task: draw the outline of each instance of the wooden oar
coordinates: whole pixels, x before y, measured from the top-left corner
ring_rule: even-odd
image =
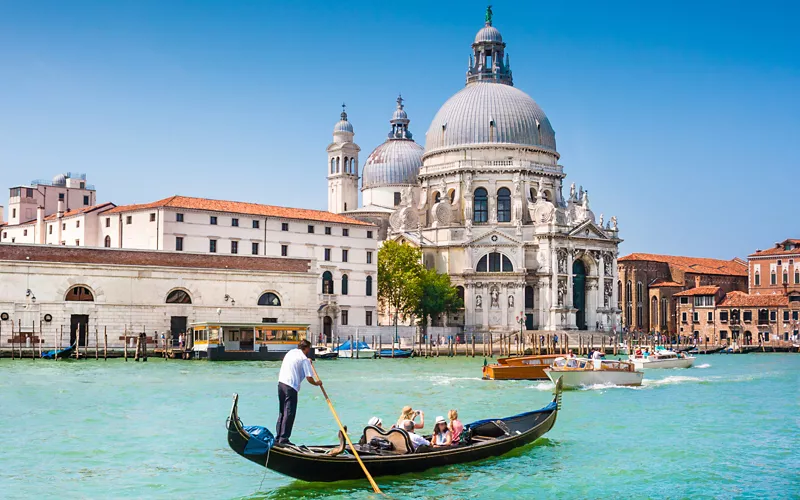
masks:
[[[375,493],[382,493],[377,484],[368,471],[355,448],[338,416],[328,395],[323,385],[319,385],[322,392],[336,421],[350,448],[370,483]],[[311,365],[312,371],[316,379],[321,382],[321,380],[312,363]]]

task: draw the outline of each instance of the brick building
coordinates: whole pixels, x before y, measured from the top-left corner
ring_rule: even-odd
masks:
[[[680,335],[696,339],[698,343],[719,344],[729,344],[735,341],[740,344],[749,345],[763,342],[788,341],[800,335],[800,292],[792,292],[788,295],[780,294],[749,294],[739,291],[724,293],[720,287],[712,286],[704,286],[676,293]]]
[[[751,294],[772,294],[776,293],[787,295],[793,291],[800,291],[800,239],[787,239],[766,250],[758,250],[748,256],[749,264],[749,289]]]
[[[619,278],[617,285],[622,324],[632,330],[679,333],[676,312],[677,299],[673,298],[677,293],[698,287],[717,287],[724,293],[731,291],[746,291],[748,284],[748,270],[746,261],[736,258],[728,260],[638,253],[634,253],[618,259],[618,270]]]

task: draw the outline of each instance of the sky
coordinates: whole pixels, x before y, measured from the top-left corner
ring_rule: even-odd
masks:
[[[0,0],[0,186],[9,187],[68,171],[85,173],[98,192],[98,200],[123,204],[147,202],[176,194],[308,208],[326,209],[326,149],[344,101],[355,129],[362,167],[370,151],[384,141],[397,95],[402,92],[416,141],[423,144],[427,127],[440,106],[462,87],[472,39],[484,23],[485,2],[361,1],[337,2]],[[493,0],[494,22],[507,44],[515,85],[536,99],[552,123],[567,180],[588,189],[591,207],[597,215],[618,216],[622,254],[641,252],[725,258],[742,257],[789,237],[798,237],[797,204],[800,176],[797,147],[800,131],[800,3],[716,1],[608,2],[518,2]]]

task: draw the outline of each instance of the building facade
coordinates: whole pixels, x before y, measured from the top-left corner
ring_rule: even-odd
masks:
[[[702,286],[716,286],[723,292],[736,291],[747,291],[747,263],[739,259],[725,260],[653,254],[635,253],[620,258],[618,262],[618,280],[616,285],[622,325],[633,331],[658,332],[675,334],[680,328],[677,313],[677,303],[676,293]]]
[[[758,250],[748,256],[749,264],[749,289],[751,294],[782,294],[787,295],[791,292],[800,292],[800,239],[787,239],[782,242],[775,244],[773,248],[762,250]]]
[[[204,321],[286,323],[302,323],[311,325],[314,332],[318,324],[319,278],[311,268],[311,260],[291,258],[255,258],[244,256],[196,254],[181,252],[162,252],[49,245],[0,244],[0,340],[6,348],[16,332],[15,343],[24,342],[28,334],[33,333],[32,343],[42,338],[47,346],[79,342],[80,346],[102,344],[104,331],[108,334],[109,347],[121,347],[125,334],[146,332],[149,337],[172,333],[176,337],[192,323]]]
[[[560,166],[553,128],[543,111],[532,98],[514,86],[506,46],[488,11],[485,25],[475,35],[464,88],[443,105],[429,126],[424,149],[415,143],[408,128],[409,120],[401,98],[390,122],[392,127],[388,140],[374,150],[365,164],[362,179],[363,206],[349,214],[385,227],[385,237],[420,247],[426,266],[448,274],[464,300],[465,310],[452,319],[471,331],[517,331],[521,328],[549,330],[590,329],[611,330],[618,322],[616,276],[619,233],[616,217],[597,216],[590,208],[588,191],[571,184],[568,197],[563,195],[564,169]]]

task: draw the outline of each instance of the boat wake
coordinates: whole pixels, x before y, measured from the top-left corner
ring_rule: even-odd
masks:
[[[703,369],[711,367],[711,365],[707,363],[702,364],[697,366],[694,367],[698,369]]]
[[[553,383],[548,381],[549,382],[542,382],[529,386],[525,387],[528,389],[532,389],[542,391],[551,391],[553,390],[555,386]]]
[[[647,379],[643,380],[643,387],[655,386],[670,385],[687,383],[696,382],[707,382],[710,380],[697,377],[685,376],[669,376],[662,379]]]
[[[476,380],[479,381],[483,380],[479,377],[453,377],[436,375],[428,378],[434,385],[450,385],[454,382],[459,381],[466,381],[464,380],[472,381]]]

